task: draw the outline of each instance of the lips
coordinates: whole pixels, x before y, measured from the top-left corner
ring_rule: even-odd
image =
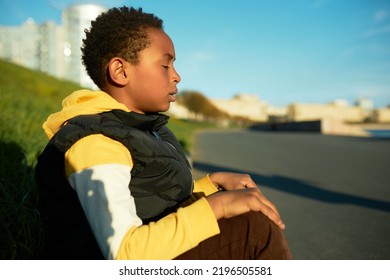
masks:
[[[169,96],[169,101],[171,102],[175,102],[176,100],[176,93],[170,93]]]
[[[176,100],[176,95],[178,92],[178,90],[176,89],[170,93],[169,94],[169,101],[171,102],[175,102]]]

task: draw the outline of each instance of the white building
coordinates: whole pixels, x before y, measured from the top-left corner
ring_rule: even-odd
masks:
[[[48,21],[40,25],[36,24],[33,19],[29,19],[20,26],[0,26],[0,58],[13,62],[26,67],[44,72],[56,77],[76,82],[85,87],[91,88],[95,87],[92,81],[87,74],[81,60],[81,52],[80,48],[85,34],[84,30],[90,27],[91,21],[95,19],[98,15],[106,10],[106,8],[95,4],[82,4],[70,6],[62,12],[62,25],[58,25],[51,21]]]
[[[34,69],[40,69],[39,51],[40,43],[40,30],[38,25],[30,18],[24,23],[18,27],[10,26],[12,27],[0,27],[0,57],[23,66]]]
[[[66,71],[64,57],[62,47],[64,39],[65,31],[63,27],[58,25],[51,21],[47,21],[39,27],[40,31],[39,50],[38,54],[39,64],[39,70],[48,74],[54,76],[61,78],[66,78]]]
[[[69,7],[63,12],[62,17],[63,24],[65,31],[65,40],[63,46],[63,54],[64,54],[67,67],[65,77],[70,80],[76,81],[85,87],[93,88],[95,85],[86,72],[81,60],[81,52],[80,48],[82,44],[82,41],[85,36],[84,30],[89,28],[92,20],[107,9],[103,7],[93,4],[82,4],[80,5],[74,5]]]

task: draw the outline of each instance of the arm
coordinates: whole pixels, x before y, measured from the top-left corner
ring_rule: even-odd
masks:
[[[214,235],[219,234],[219,228],[213,213],[206,199],[202,198],[187,207],[181,208],[175,213],[170,214],[156,222],[130,229],[127,233],[123,240],[119,251],[116,257],[118,259],[173,259],[186,251],[197,246],[202,241]]]
[[[205,198],[187,207],[179,209],[177,213],[173,213],[154,223],[143,225],[136,213],[135,203],[128,187],[131,179],[130,173],[132,166],[131,156],[128,150],[121,144],[101,135],[92,135],[79,140],[66,154],[66,168],[69,180],[72,186],[77,192],[81,203],[96,239],[103,253],[106,258],[129,259],[171,259],[194,247],[200,242],[214,235],[219,233],[218,224],[210,207]],[[202,215],[202,219],[196,218]]]
[[[250,211],[254,211],[261,212],[274,222],[277,225],[282,229],[286,228],[275,205],[264,196],[256,184],[249,175],[225,172],[217,172],[210,175],[209,176],[211,182],[218,187],[224,189],[225,191],[216,193],[207,197],[209,203],[214,212],[217,219],[223,218],[228,218],[234,216]]]
[[[209,176],[209,175],[206,176],[194,182],[194,188],[193,192],[202,192],[207,196],[212,194],[218,191],[218,189],[216,185],[212,182]]]

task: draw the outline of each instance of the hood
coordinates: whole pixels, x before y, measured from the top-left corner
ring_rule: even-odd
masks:
[[[80,115],[98,114],[100,113],[117,109],[129,112],[129,110],[124,104],[120,103],[113,98],[108,94],[102,91],[78,90],[67,97],[63,100],[62,105],[62,110],[49,116],[47,120],[43,125],[43,129],[48,137],[49,139],[68,121],[74,117]]]

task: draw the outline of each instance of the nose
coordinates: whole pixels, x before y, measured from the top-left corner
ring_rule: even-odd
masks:
[[[180,83],[181,79],[181,78],[177,71],[174,69],[173,80],[176,84]]]

